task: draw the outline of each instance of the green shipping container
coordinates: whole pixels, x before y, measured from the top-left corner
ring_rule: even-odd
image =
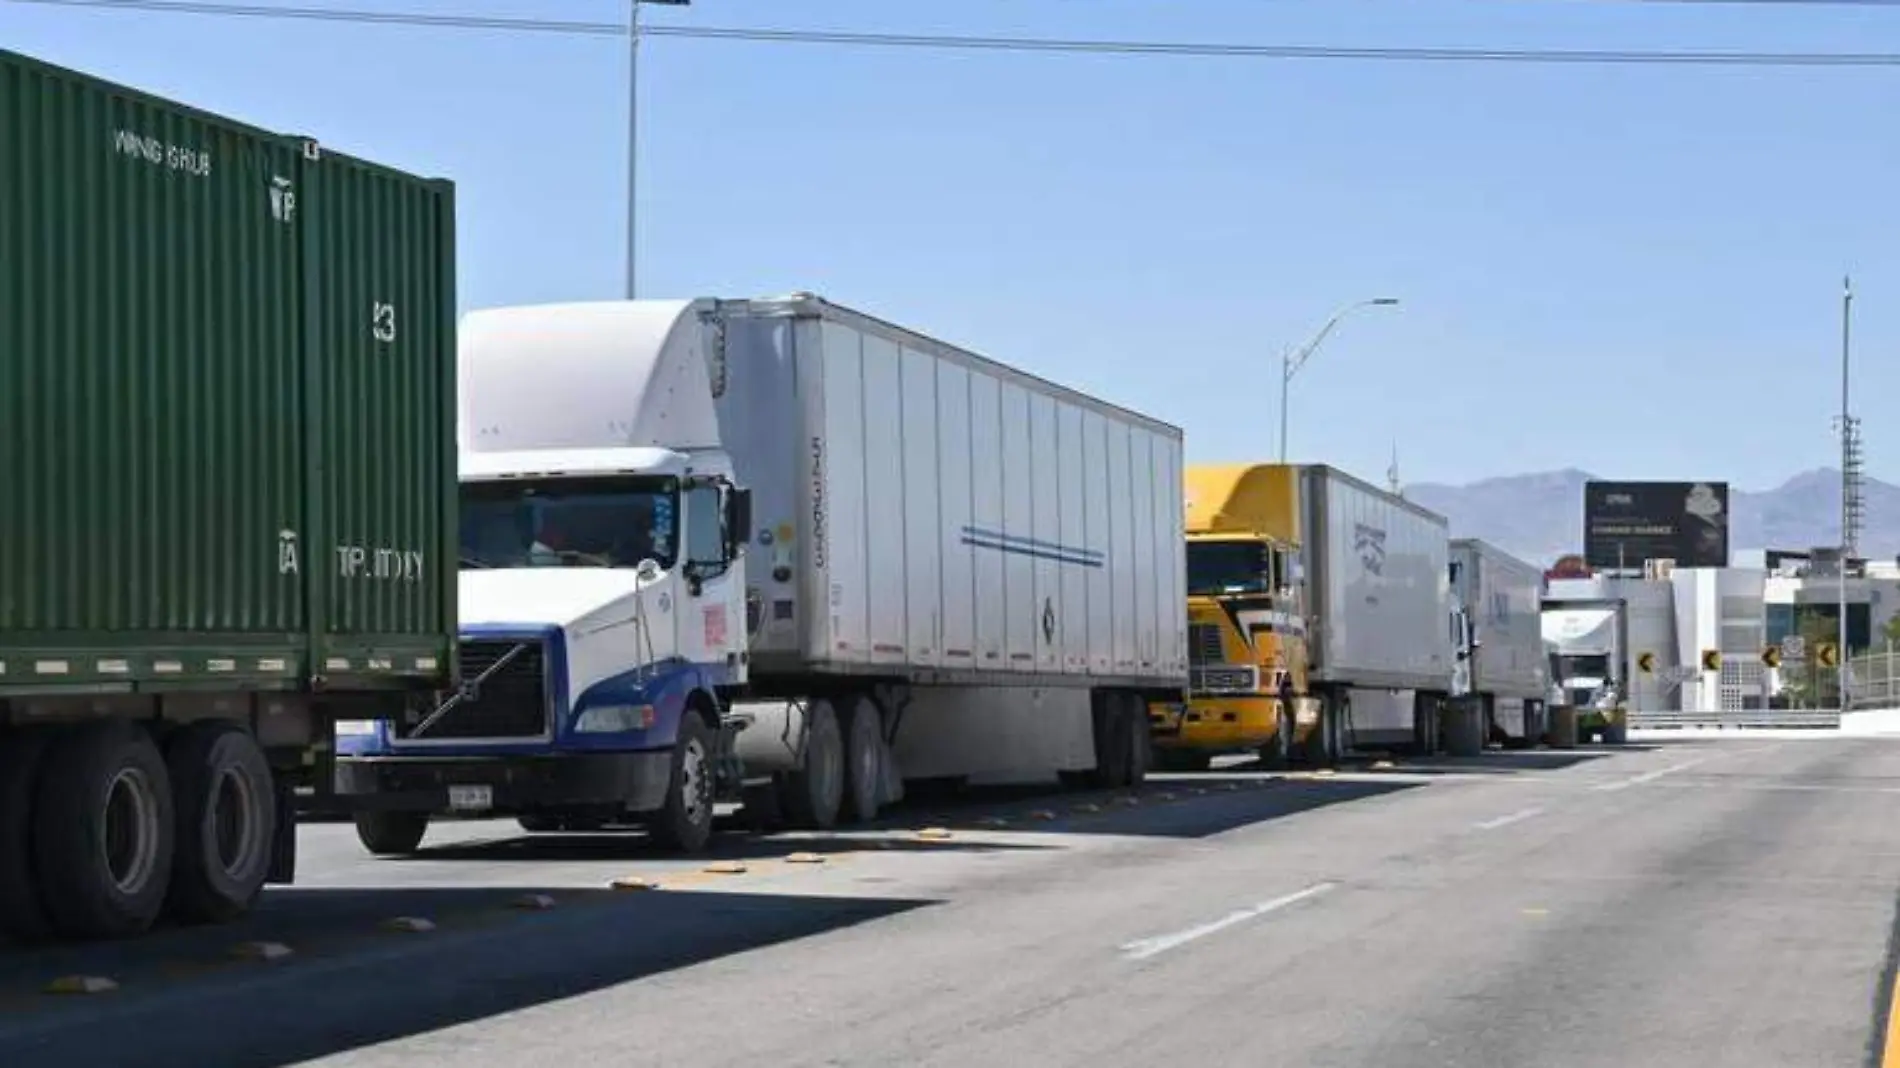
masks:
[[[307,139],[270,133],[0,50],[0,695],[91,690],[354,689],[438,685],[452,672],[455,622],[455,321],[453,188],[332,152]]]

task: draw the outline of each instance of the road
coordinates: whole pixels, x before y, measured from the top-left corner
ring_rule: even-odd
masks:
[[[439,827],[423,859],[373,862],[340,824],[305,828],[304,888],[270,892],[256,917],[232,928],[167,932],[135,945],[0,954],[0,1063],[10,1068],[203,1068],[646,1065],[1181,1065],[1422,1066],[1844,1066],[1882,1063],[1900,873],[1900,739],[1746,737],[1640,742],[1620,751],[1541,752],[1371,766],[1328,776],[1275,776],[1235,769],[1153,783],[1136,797],[1010,796],[910,812],[888,827],[826,837],[726,838],[716,865],[659,860],[633,835],[524,837],[496,822]],[[119,989],[91,996],[40,993],[50,977],[108,975]],[[242,939],[278,940],[295,953],[274,963],[227,956]],[[431,932],[381,930],[399,915],[433,920]],[[658,890],[607,890],[625,875],[654,880]],[[511,908],[528,891],[551,909]]]

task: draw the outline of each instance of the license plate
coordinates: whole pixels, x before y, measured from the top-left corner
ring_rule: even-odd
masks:
[[[448,788],[449,806],[456,811],[483,811],[493,807],[493,791],[490,785],[452,785]]]

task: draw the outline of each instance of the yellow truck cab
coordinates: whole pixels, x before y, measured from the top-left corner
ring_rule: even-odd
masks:
[[[1159,767],[1170,770],[1199,770],[1215,753],[1254,750],[1270,765],[1287,765],[1319,720],[1317,708],[1306,697],[1306,632],[1301,561],[1298,468],[1280,464],[1189,465],[1185,473],[1187,599],[1190,689],[1187,705],[1151,705],[1154,750]]]

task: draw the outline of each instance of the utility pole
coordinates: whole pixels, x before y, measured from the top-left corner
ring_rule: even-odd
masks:
[[[627,143],[626,206],[627,217],[625,283],[626,300],[637,299],[637,240],[638,140],[639,118],[638,95],[638,64],[641,33],[640,15],[643,3],[685,7],[692,0],[630,0],[628,31]]]
[[[1849,559],[1856,553],[1862,508],[1860,478],[1860,447],[1856,423],[1851,414],[1850,393],[1851,312],[1853,297],[1851,277],[1843,277],[1841,336],[1841,406],[1840,413],[1842,498],[1841,503],[1841,543],[1838,582],[1839,703],[1844,713],[1851,705],[1848,688],[1849,668],[1847,574]]]

